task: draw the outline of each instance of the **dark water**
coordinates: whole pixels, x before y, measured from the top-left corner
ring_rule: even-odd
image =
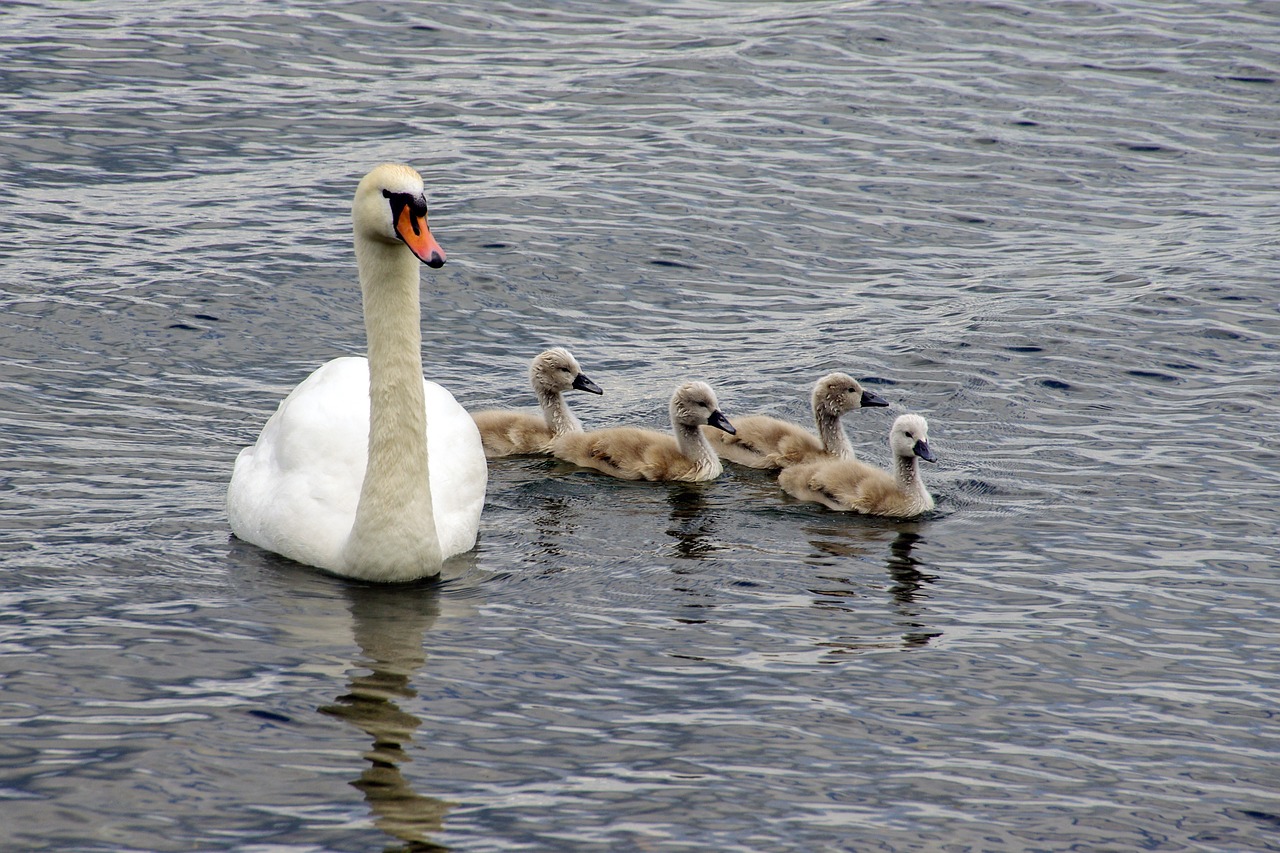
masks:
[[[1280,482],[1275,393],[1280,361],[1280,7],[1268,2],[896,2],[218,3],[4,3],[0,29],[0,848],[91,851],[664,850],[1280,850]],[[230,538],[221,503],[233,460],[288,389],[321,362],[364,346],[349,238],[349,197],[360,174],[384,159],[411,161],[427,175],[434,228],[451,261],[428,279],[424,350],[429,372],[468,406],[526,405],[526,360],[548,344],[568,345],[607,395],[571,401],[587,425],[663,422],[669,390],[689,376],[713,383],[728,414],[764,411],[804,421],[811,381],[835,368],[863,377],[895,406],[852,418],[860,453],[881,462],[892,413],[917,410],[930,418],[936,514],[911,524],[853,518],[784,500],[768,476],[738,469],[697,488],[615,482],[528,458],[494,463],[480,543],[458,583],[410,589],[359,588],[276,559]]]

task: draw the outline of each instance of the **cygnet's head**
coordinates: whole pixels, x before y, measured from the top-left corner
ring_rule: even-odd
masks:
[[[582,372],[578,363],[574,357],[567,349],[556,347],[543,352],[534,358],[530,366],[530,380],[534,388],[558,393],[572,389],[584,391],[595,394],[603,394],[602,389]]]
[[[838,417],[849,411],[862,407],[886,407],[890,404],[878,395],[863,388],[857,380],[846,374],[839,372],[833,372],[820,379],[815,386],[813,394],[813,406],[815,413],[819,412]]]
[[[694,428],[706,424],[732,434],[737,432],[719,409],[718,401],[712,388],[704,382],[692,381],[682,385],[675,391],[670,404],[670,412],[672,423],[677,425]]]
[[[442,267],[447,257],[428,229],[424,184],[419,174],[409,166],[400,164],[382,164],[367,174],[357,188],[353,203],[353,224],[357,239],[388,245],[403,243],[415,256],[432,268]]]
[[[905,458],[917,457],[930,462],[936,462],[937,458],[928,446],[928,423],[922,415],[906,414],[898,417],[893,424],[890,435],[890,446],[894,456]]]

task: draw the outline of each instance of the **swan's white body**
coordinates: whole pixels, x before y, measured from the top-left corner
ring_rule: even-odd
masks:
[[[363,294],[369,358],[340,358],[323,365],[291,392],[265,426],[256,443],[239,453],[228,491],[227,508],[232,530],[239,538],[287,557],[344,576],[379,582],[402,582],[441,574],[444,560],[475,546],[488,471],[476,424],[448,391],[422,378],[418,261],[439,267],[445,258],[427,229],[421,179],[407,166],[384,165],[371,172],[360,184],[353,207],[356,252]]]
[[[369,415],[369,363],[364,357],[344,357],[327,362],[294,389],[268,421],[254,445],[243,449],[238,456],[227,500],[232,529],[239,538],[300,562],[336,573],[374,580],[348,564],[343,556],[355,518],[368,461]],[[473,464],[480,440],[471,418],[448,391],[435,383],[423,380],[430,487],[435,527],[442,559],[469,550],[475,544],[487,473]]]

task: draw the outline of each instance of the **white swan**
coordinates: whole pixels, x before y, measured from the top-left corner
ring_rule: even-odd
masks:
[[[933,462],[937,459],[928,444],[928,425],[924,417],[906,413],[896,419],[891,429],[889,443],[894,462],[894,473],[854,460],[832,460],[806,463],[783,469],[779,476],[779,485],[788,493],[801,500],[821,503],[834,510],[904,518],[919,515],[934,508],[934,501],[924,484],[918,468],[917,459]]]
[[[713,479],[722,473],[721,462],[700,430],[705,424],[731,433],[734,428],[720,410],[716,395],[710,386],[702,382],[687,382],[675,390],[669,406],[674,435],[638,427],[617,427],[565,434],[556,439],[552,451],[557,458],[619,478],[635,480],[696,482]]]
[[[582,372],[579,363],[567,349],[557,347],[542,352],[532,360],[529,371],[530,381],[542,414],[502,409],[483,410],[471,413],[481,433],[486,458],[495,458],[513,455],[550,453],[553,440],[566,432],[582,432],[582,425],[563,399],[563,392],[574,389],[602,395],[602,389]]]
[[[265,425],[256,443],[239,452],[228,491],[227,506],[231,529],[239,538],[297,561],[340,575],[371,581],[400,582],[441,574],[444,559],[474,547],[488,471],[475,423],[448,391],[422,378],[418,263],[439,269],[446,257],[429,231],[422,178],[409,166],[384,164],[367,174],[357,187],[352,210],[355,250],[363,299],[369,358],[344,357],[325,363],[292,391]]]
[[[863,388],[858,381],[840,371],[824,375],[815,385],[812,393],[812,411],[817,430],[817,435],[795,424],[766,415],[734,417],[735,434],[704,429],[717,452],[724,459],[752,468],[775,469],[811,461],[840,458],[855,459],[855,454],[841,423],[842,416],[849,411],[863,407],[885,407],[889,404],[878,395]]]

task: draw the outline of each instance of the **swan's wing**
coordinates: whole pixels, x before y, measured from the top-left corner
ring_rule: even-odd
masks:
[[[469,550],[475,545],[487,482],[487,465],[479,431],[472,417],[447,390],[433,382],[424,380],[426,405],[429,472],[433,507],[442,553],[446,558]]]
[[[322,365],[285,398],[263,429],[255,444],[240,451],[228,492],[228,512],[233,532],[240,538],[298,561],[336,571],[341,569],[341,554],[352,525],[367,461],[368,423],[368,364],[364,358],[340,358]]]

